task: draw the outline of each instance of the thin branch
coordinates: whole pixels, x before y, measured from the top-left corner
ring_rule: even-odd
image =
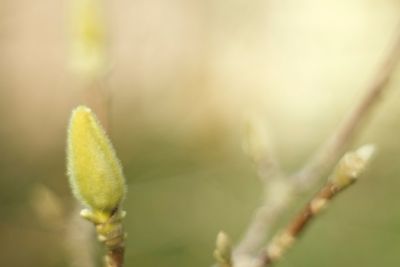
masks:
[[[391,76],[395,69],[400,58],[400,32],[399,29],[392,49],[388,53],[383,63],[372,82],[367,86],[365,95],[344,120],[343,122],[323,146],[302,169],[289,177],[282,177],[282,174],[277,175],[269,180],[265,185],[265,196],[261,206],[252,219],[246,231],[244,236],[235,249],[233,255],[233,260],[236,266],[254,266],[254,255],[261,246],[263,241],[269,237],[271,228],[275,222],[286,209],[294,192],[301,192],[306,190],[313,185],[319,179],[338,161],[340,156],[351,142],[374,105],[378,102],[379,97],[386,88]]]

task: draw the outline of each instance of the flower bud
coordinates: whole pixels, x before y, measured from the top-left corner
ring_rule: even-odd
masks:
[[[73,111],[70,122],[68,131],[67,150],[67,166],[69,179],[72,190],[74,194],[82,203],[86,205],[94,211],[99,211],[111,214],[113,210],[119,206],[124,197],[126,187],[121,165],[109,140],[92,111],[88,108],[84,106],[79,106]]]

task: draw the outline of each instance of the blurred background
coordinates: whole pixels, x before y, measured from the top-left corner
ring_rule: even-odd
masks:
[[[185,0],[119,0],[98,2],[104,6],[109,68],[103,84],[110,96],[109,133],[123,165],[129,189],[124,206],[128,213],[125,225],[128,232],[126,266],[202,267],[211,265],[216,234],[223,229],[236,241],[240,238],[261,198],[262,186],[252,162],[242,151],[244,121],[251,113],[261,117],[284,168],[290,172],[299,168],[333,130],[342,118],[359,99],[393,41],[400,18],[400,2],[396,0],[322,0],[207,1]],[[3,266],[79,266],[76,249],[85,252],[84,233],[91,225],[76,218],[75,201],[71,195],[65,169],[65,150],[66,128],[71,110],[82,101],[87,81],[71,69],[71,4],[68,0],[0,0],[0,258]],[[390,86],[354,145],[373,142],[380,148],[377,156],[360,182],[342,195],[314,223],[296,245],[277,266],[287,267],[340,266],[398,266],[400,262],[400,185],[398,160],[400,156],[400,76],[396,74]],[[283,223],[312,195],[313,189],[286,214]],[[94,242],[94,257],[100,267],[101,248]]]

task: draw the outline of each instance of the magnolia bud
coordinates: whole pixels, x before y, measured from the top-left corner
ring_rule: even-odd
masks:
[[[82,203],[86,205],[92,210],[96,212],[103,212],[111,214],[112,211],[118,207],[124,198],[126,187],[121,165],[109,140],[105,132],[90,109],[84,106],[79,106],[73,111],[70,122],[68,131],[67,150],[67,165],[70,184],[74,194]]]

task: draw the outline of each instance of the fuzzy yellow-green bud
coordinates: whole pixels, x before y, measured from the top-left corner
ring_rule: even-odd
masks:
[[[67,150],[67,165],[70,184],[74,194],[81,202],[86,205],[94,212],[100,214],[111,214],[120,204],[124,198],[126,187],[121,165],[109,140],[105,132],[90,109],[84,106],[79,106],[73,111],[70,122],[68,131]]]

